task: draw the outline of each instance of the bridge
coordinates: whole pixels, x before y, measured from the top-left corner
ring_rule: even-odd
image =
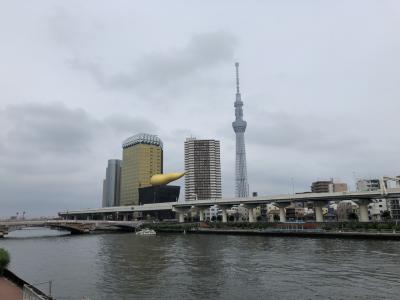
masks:
[[[254,210],[257,206],[265,204],[273,204],[279,208],[280,212],[280,222],[286,222],[285,208],[293,202],[313,203],[316,217],[316,222],[323,222],[322,207],[331,201],[338,201],[351,200],[355,202],[359,205],[360,217],[360,222],[368,222],[368,205],[373,199],[392,198],[400,198],[400,188],[385,188],[380,190],[363,192],[346,192],[312,193],[290,194],[270,196],[262,196],[242,198],[230,198],[198,200],[183,202],[173,202],[146,204],[138,206],[123,206],[60,212],[59,216],[66,220],[75,220],[84,219],[88,220],[97,219],[107,220],[109,218],[117,219],[121,218],[125,221],[132,219],[134,213],[167,210],[174,211],[178,216],[179,222],[184,222],[184,215],[191,211],[195,211],[199,213],[200,221],[204,221],[205,217],[205,210],[212,206],[216,205],[222,210],[222,222],[227,222],[227,210],[233,206],[241,205],[247,208],[249,213],[249,222],[255,222]]]
[[[56,220],[52,219],[48,220],[44,219],[45,220],[20,220],[4,221],[0,221],[0,237],[4,237],[6,235],[10,232],[26,228],[37,227],[44,227],[61,230],[68,231],[72,234],[82,234],[89,233],[96,230],[105,230],[112,227],[116,227],[122,230],[134,230],[142,225],[145,222],[139,221],[106,221],[84,220]]]

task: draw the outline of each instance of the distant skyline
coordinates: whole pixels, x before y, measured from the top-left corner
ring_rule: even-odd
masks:
[[[59,210],[101,207],[102,185],[107,159],[122,159],[122,140],[139,132],[156,134],[164,141],[164,173],[184,170],[184,141],[188,136],[221,140],[222,193],[224,197],[234,196],[235,135],[232,129],[232,109],[235,98],[234,62],[240,61],[241,91],[245,100],[247,169],[251,195],[255,190],[259,195],[292,193],[292,179],[296,192],[309,190],[313,180],[336,178],[354,188],[355,178],[400,174],[398,159],[400,140],[397,127],[400,109],[400,36],[400,2],[394,1],[351,0],[347,1],[212,1],[149,1],[145,2],[119,1],[40,1],[30,2],[17,0],[0,3],[0,127],[0,217],[7,217],[26,210],[26,217],[55,215]],[[183,185],[183,178],[176,183]]]

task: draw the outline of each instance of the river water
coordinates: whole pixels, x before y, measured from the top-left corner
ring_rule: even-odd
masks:
[[[53,295],[58,299],[141,299],[326,299],[400,299],[400,242],[394,241],[354,240],[222,235],[160,234],[156,236],[137,236],[131,233],[98,234],[73,236],[62,235],[57,231],[42,229],[13,232],[7,238],[0,240],[0,247],[7,249],[12,257],[10,269],[30,283],[53,280]],[[42,284],[40,288],[46,292],[48,285]]]

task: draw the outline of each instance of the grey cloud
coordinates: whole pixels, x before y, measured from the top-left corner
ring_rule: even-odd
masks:
[[[121,134],[123,133],[130,134],[138,132],[157,132],[158,130],[157,126],[149,120],[142,118],[133,118],[126,115],[121,114],[117,115],[113,115],[108,117],[104,119],[104,123],[111,129],[116,133]]]
[[[0,111],[3,129],[3,139],[8,142],[0,144],[0,155],[5,152],[9,153],[25,149],[34,154],[65,155],[79,155],[83,152],[91,152],[93,143],[106,135],[127,135],[142,131],[155,131],[157,127],[150,121],[143,118],[134,118],[123,114],[115,115],[111,115],[103,119],[96,119],[92,117],[83,109],[71,109],[60,103],[41,104],[37,103],[30,103],[23,105],[11,105]]]
[[[241,83],[245,107],[247,159],[250,188],[262,194],[277,194],[291,191],[290,177],[294,178],[296,191],[307,190],[312,180],[336,177],[351,183],[353,170],[359,176],[397,175],[399,143],[397,125],[399,106],[398,50],[399,46],[397,3],[391,9],[372,0],[362,1],[362,15],[358,1],[346,3],[346,8],[324,1],[304,2],[294,10],[288,10],[287,5],[268,1],[228,5],[204,4],[183,6],[180,2],[135,3],[127,1],[122,5],[73,4],[50,1],[24,9],[10,1],[0,13],[0,30],[3,41],[0,51],[0,100],[0,182],[2,214],[12,205],[41,211],[51,206],[53,214],[61,208],[98,207],[101,199],[101,186],[107,158],[121,158],[121,141],[129,135],[142,131],[154,132],[163,139],[165,147],[165,170],[176,171],[183,167],[183,140],[190,134],[203,138],[216,138],[221,140],[223,196],[232,196],[234,189],[235,139],[231,124],[233,119],[234,83],[233,57],[237,56],[241,64]],[[18,105],[26,99],[42,100],[56,99],[67,104]]]
[[[366,125],[355,120],[354,116],[310,115],[305,113],[280,111],[276,112],[248,109],[246,117],[248,124],[246,132],[246,143],[248,170],[250,190],[265,194],[291,193],[292,188],[291,181],[293,177],[296,192],[309,190],[311,182],[322,179],[337,178],[347,183],[353,189],[354,173],[361,177],[374,177],[397,172],[394,158],[394,154],[400,146],[399,141],[391,131],[377,135],[374,129],[373,123]],[[233,138],[233,130],[226,126],[218,131],[223,140],[222,146],[234,157],[234,149],[224,142]],[[228,166],[233,166],[235,162],[231,159],[224,162]],[[228,181],[225,186],[230,186]],[[224,176],[226,182],[227,176]]]
[[[41,153],[50,152],[62,153],[64,154],[74,152],[88,151],[88,145],[93,136],[93,129],[96,128],[96,121],[91,119],[83,109],[68,109],[62,103],[48,105],[31,103],[31,104],[16,106],[8,106],[0,113],[6,124],[3,125],[7,127],[5,139],[7,138],[9,146],[18,145],[23,149],[30,148],[30,151],[36,151]]]
[[[226,32],[215,32],[194,35],[185,47],[181,49],[159,52],[154,52],[138,59],[135,63],[131,63],[131,70],[127,72],[119,71],[121,72],[112,73],[105,68],[100,62],[86,60],[80,57],[76,57],[69,62],[74,69],[86,72],[101,86],[108,89],[118,89],[137,88],[146,89],[157,88],[164,88],[174,84],[177,81],[187,80],[189,76],[193,77],[199,72],[208,68],[216,66],[223,62],[231,61],[234,53],[234,48],[236,41],[232,35]]]
[[[82,18],[70,7],[58,5],[54,7],[47,13],[45,18],[46,22],[46,32],[50,39],[58,45],[66,48],[67,51],[72,51],[73,53],[77,53],[83,50],[84,46],[100,37],[105,26],[101,19],[95,18]]]
[[[290,113],[282,111],[275,112],[265,111],[253,112],[252,118],[259,120],[255,123],[249,122],[246,139],[250,143],[261,146],[284,148],[293,150],[317,152],[326,151],[335,151],[345,148],[347,152],[348,150],[371,146],[371,141],[367,139],[364,135],[360,135],[356,128],[350,128],[353,121],[343,118],[336,118],[328,115],[319,117],[314,115]],[[226,134],[229,134],[225,128]]]
[[[55,207],[68,204],[72,207],[79,208],[82,198],[86,198],[85,205],[95,207],[99,205],[101,197],[101,181],[108,158],[121,158],[121,142],[128,136],[141,131],[157,131],[158,127],[148,120],[125,115],[110,115],[104,118],[94,118],[86,111],[82,109],[69,108],[59,103],[42,104],[34,103],[17,105],[9,105],[0,111],[0,125],[3,129],[0,133],[0,189],[2,193],[2,198],[14,203],[12,207],[24,207],[32,213],[36,208],[43,207],[44,211],[55,212]],[[1,214],[9,213],[9,210],[2,210]],[[34,213],[40,213],[40,209]]]

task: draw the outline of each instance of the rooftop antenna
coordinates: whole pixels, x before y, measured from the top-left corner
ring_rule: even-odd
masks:
[[[240,93],[239,88],[239,63],[237,62],[235,63],[236,71],[236,84],[237,94],[239,94]]]

